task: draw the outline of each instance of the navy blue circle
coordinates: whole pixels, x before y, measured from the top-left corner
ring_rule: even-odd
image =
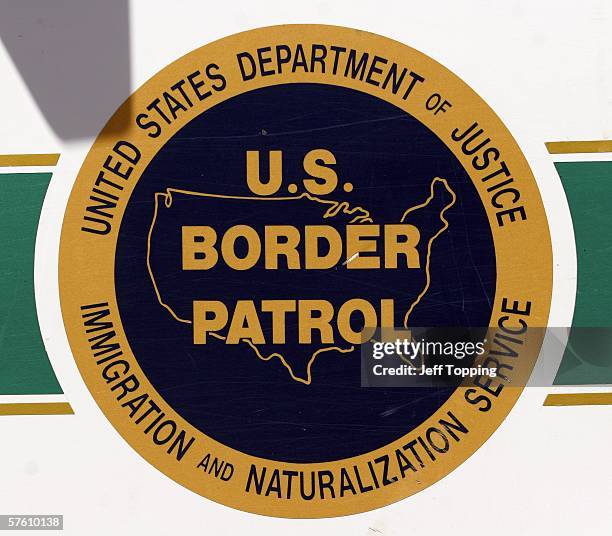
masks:
[[[454,388],[361,388],[359,348],[347,355],[323,354],[313,364],[311,386],[293,381],[278,359],[264,362],[243,344],[231,346],[215,340],[206,345],[193,345],[192,326],[175,320],[157,301],[146,264],[147,238],[153,215],[155,194],[170,188],[235,196],[251,196],[245,180],[245,150],[259,150],[263,159],[269,150],[283,150],[285,182],[280,195],[288,195],[287,184],[296,183],[303,192],[302,156],[311,149],[324,148],[333,152],[340,183],[351,182],[354,191],[329,195],[369,209],[376,223],[397,222],[406,209],[426,200],[433,177],[445,177],[458,198],[446,215],[450,226],[434,243],[431,258],[431,286],[411,316],[411,326],[487,326],[495,290],[496,270],[493,240],[484,209],[472,181],[453,154],[428,128],[400,109],[371,95],[335,86],[312,84],[288,84],[255,90],[225,101],[193,119],[164,145],[142,175],[130,199],[120,229],[115,265],[116,291],[122,322],[132,350],[149,380],[169,405],[199,430],[230,447],[255,456],[287,462],[324,462],[358,455],[380,447],[404,435],[435,412],[447,400]],[[320,298],[337,303],[355,297],[375,300],[392,296],[401,308],[413,299],[420,283],[403,272],[332,270],[318,271],[264,270],[260,263],[250,271],[237,272],[220,265],[209,272],[181,272],[180,224],[168,224],[156,243],[155,271],[168,300],[187,315],[193,300],[222,299],[230,306],[237,300]],[[232,210],[221,200],[206,204],[205,215],[188,203],[179,207],[182,225],[207,225],[218,220],[220,227],[244,223],[257,227],[269,222],[296,225],[313,224],[301,214],[277,204],[254,212]],[[424,226],[438,224],[440,205],[433,204],[419,222]]]

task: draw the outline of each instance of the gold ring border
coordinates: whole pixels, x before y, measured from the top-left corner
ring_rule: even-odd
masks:
[[[60,245],[60,293],[63,318],[73,354],[85,382],[103,412],[126,441],[148,461],[175,481],[207,498],[240,510],[279,517],[302,518],[334,517],[367,511],[387,505],[416,493],[447,475],[478,449],[497,428],[514,405],[522,388],[505,388],[490,412],[483,414],[463,401],[462,389],[458,389],[441,409],[403,438],[372,452],[345,460],[315,464],[290,464],[255,458],[221,444],[192,427],[166,404],[163,410],[181,426],[194,435],[207,451],[234,464],[237,472],[243,474],[251,462],[263,464],[270,468],[336,469],[343,465],[364,464],[367,460],[401,447],[406,437],[419,435],[450,409],[469,427],[470,433],[439,461],[419,471],[418,476],[369,493],[332,500],[301,501],[268,499],[245,493],[240,485],[221,482],[196,471],[188,457],[179,463],[148,441],[118,405],[101,380],[81,326],[79,305],[105,300],[110,301],[118,338],[143,386],[158,402],[163,400],[146,378],[132,354],[119,317],[114,289],[114,253],[119,225],[131,193],[141,173],[162,145],[192,118],[218,103],[246,91],[281,83],[315,83],[341,85],[374,95],[405,110],[427,126],[444,141],[454,127],[465,126],[476,120],[493,138],[520,185],[529,220],[519,225],[496,228],[490,206],[485,202],[494,240],[497,263],[497,287],[491,323],[496,323],[502,297],[531,300],[533,304],[530,320],[533,326],[547,326],[552,287],[552,250],[546,216],[535,179],[517,144],[501,121],[482,99],[458,77],[426,55],[399,42],[368,32],[335,26],[305,24],[265,27],[229,36],[192,51],[161,70],[124,102],[99,135],[81,167],[66,209]],[[404,101],[368,84],[327,74],[291,74],[257,78],[251,83],[242,83],[232,67],[235,52],[283,43],[292,46],[300,42],[307,46],[312,43],[336,44],[383,56],[424,75],[430,88],[441,93],[453,103],[452,112],[434,118],[412,100]],[[228,81],[228,88],[205,101],[202,108],[192,108],[170,126],[164,127],[164,134],[155,140],[148,138],[133,123],[133,114],[179,79],[196,69],[202,69],[209,61],[220,65]],[[138,144],[143,158],[129,180],[115,215],[113,232],[103,240],[80,232],[82,217],[93,181],[110,149],[117,139],[127,139]],[[469,173],[469,158],[459,153],[457,147],[449,146]],[[470,175],[484,201],[483,186]],[[537,344],[530,350],[537,357],[541,345]]]

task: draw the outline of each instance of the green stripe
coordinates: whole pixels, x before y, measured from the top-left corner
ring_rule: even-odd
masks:
[[[572,329],[567,348],[554,384],[574,385],[585,384],[612,384],[612,296],[612,162],[559,162],[555,164],[562,181],[571,211],[576,244],[578,273],[576,303],[572,326],[580,328],[607,328],[603,329]]]
[[[37,228],[44,198],[52,173],[0,173],[0,394],[59,394],[63,392],[55,375],[42,342],[36,310],[34,292],[34,251]]]

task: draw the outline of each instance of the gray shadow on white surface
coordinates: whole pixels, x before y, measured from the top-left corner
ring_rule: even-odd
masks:
[[[60,138],[66,140],[93,136],[97,134],[116,109],[131,93],[130,64],[129,11],[127,0],[0,0],[0,38],[50,126]]]

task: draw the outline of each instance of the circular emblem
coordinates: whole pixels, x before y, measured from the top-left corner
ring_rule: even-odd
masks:
[[[367,511],[410,496],[447,475],[483,444],[510,411],[522,389],[512,376],[529,371],[539,353],[541,338],[519,339],[524,327],[546,327],[552,288],[552,255],[547,220],[536,183],[520,148],[495,114],[464,82],[424,54],[382,36],[345,28],[315,25],[292,25],[259,29],[228,37],[187,54],[151,78],[120,107],[96,140],[79,173],[68,204],[62,231],[60,259],[61,305],[69,340],[82,376],[101,409],[127,442],[159,470],[192,491],[239,510],[284,517],[331,517]],[[428,387],[367,386],[362,381],[362,348],[377,328],[492,326],[507,337],[487,355],[504,373],[502,377],[478,376]]]

